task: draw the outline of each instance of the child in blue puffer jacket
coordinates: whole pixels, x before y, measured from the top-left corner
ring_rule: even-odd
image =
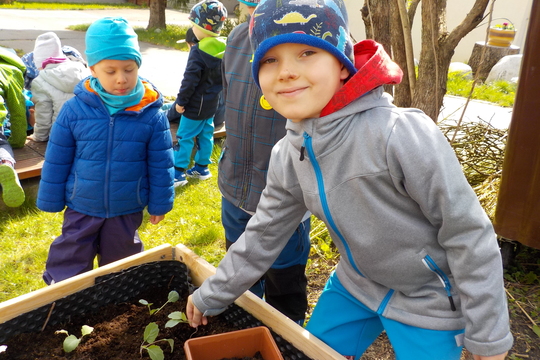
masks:
[[[42,211],[59,212],[66,206],[62,233],[51,245],[43,278],[48,285],[90,270],[97,254],[99,267],[142,251],[143,245],[136,231],[143,220],[143,210],[147,205],[151,224],[158,224],[172,208],[174,196],[173,181],[174,177],[172,140],[166,115],[159,109],[164,101],[158,90],[137,75],[141,60],[137,36],[125,19],[108,17],[96,21],[89,28],[86,35],[86,55],[92,76],[81,81],[75,88],[75,96],[64,104],[52,128],[46,153],[38,195],[37,205]]]

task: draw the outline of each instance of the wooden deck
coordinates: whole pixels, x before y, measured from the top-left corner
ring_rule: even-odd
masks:
[[[16,159],[15,169],[20,179],[27,179],[41,176],[41,170],[44,162],[44,158],[47,145],[47,142],[36,142],[31,140],[27,140],[25,146],[20,149],[14,149],[15,161]],[[225,127],[223,127],[214,133],[214,139],[220,138],[226,136]],[[178,125],[177,121],[170,124],[171,128],[171,132],[174,140]]]

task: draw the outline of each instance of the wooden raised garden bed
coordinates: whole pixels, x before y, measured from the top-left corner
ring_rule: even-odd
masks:
[[[10,342],[11,339],[28,337],[35,342],[45,333],[69,327],[70,322],[78,319],[79,323],[72,325],[70,333],[80,337],[81,324],[95,326],[84,321],[92,314],[105,315],[111,308],[120,307],[129,308],[148,313],[145,307],[137,302],[142,298],[149,298],[156,308],[166,301],[168,292],[175,289],[183,299],[207,278],[215,272],[215,268],[183,245],[172,246],[167,244],[124,259],[36,291],[0,303],[0,345],[7,344],[7,351],[0,353],[0,360],[24,359],[17,354],[10,353],[10,346],[15,347],[18,340]],[[268,327],[284,359],[314,359],[319,360],[343,359],[340,355],[292,321],[250,292],[246,292],[221,315],[210,318],[210,325],[198,327],[197,332],[186,324],[177,325],[174,330],[183,326],[192,338],[213,334],[206,331],[216,327],[221,322],[231,325],[231,331],[262,326]],[[185,354],[182,348],[186,339],[175,339],[174,353],[170,353],[169,348],[162,344],[166,359],[184,359]],[[53,356],[59,359],[100,359],[98,355],[81,355],[90,352],[81,350],[79,355],[76,351],[65,355],[60,348],[61,356]],[[89,346],[100,331],[101,327],[82,340],[80,347]],[[174,305],[174,310],[185,311],[185,300]],[[123,330],[122,337],[138,332],[138,328]],[[174,338],[178,332],[170,330],[168,336]],[[131,358],[141,358],[140,354],[136,351]],[[152,295],[159,293],[160,298],[152,300]],[[42,358],[54,358],[49,354],[44,354]],[[133,341],[139,349],[140,341]],[[61,340],[65,336],[55,335]],[[143,352],[143,358],[148,358],[147,354]]]

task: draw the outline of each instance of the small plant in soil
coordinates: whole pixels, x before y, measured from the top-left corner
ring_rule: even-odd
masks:
[[[156,340],[159,334],[159,327],[154,321],[146,326],[144,333],[143,342],[140,347],[140,351],[141,357],[145,349],[148,353],[148,354],[152,360],[164,360],[164,355],[163,350],[156,344],[160,342],[168,342],[171,349],[171,354],[174,350],[174,339],[164,339]]]
[[[161,307],[157,309],[153,309],[150,307],[154,304],[140,298],[139,303],[140,303],[148,307],[150,315],[154,314],[158,312],[162,309],[169,303],[173,303],[179,300],[179,296],[178,292],[174,291],[170,291],[168,295],[168,301],[161,306]]]
[[[57,334],[66,334],[67,336],[64,340],[63,344],[63,348],[66,353],[69,353],[76,349],[83,337],[93,332],[94,328],[87,325],[83,325],[81,328],[81,332],[82,334],[80,338],[78,338],[74,335],[70,335],[66,330],[59,330],[54,333]]]
[[[170,320],[166,323],[165,327],[168,328],[174,327],[180,323],[188,323],[188,321],[187,317],[184,312],[176,311],[168,315],[168,316]]]

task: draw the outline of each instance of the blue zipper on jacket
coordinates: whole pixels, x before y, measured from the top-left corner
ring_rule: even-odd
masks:
[[[109,216],[109,189],[110,171],[110,167],[112,147],[113,132],[114,122],[114,117],[111,115],[109,123],[109,130],[107,146],[106,174],[105,177],[104,201],[104,205],[107,219]]]
[[[305,132],[303,133],[304,140],[304,144],[303,148],[307,149],[309,157],[313,166],[317,181],[318,188],[321,202],[324,213],[327,219],[328,223],[337,235],[342,242],[345,248],[349,261],[354,269],[363,277],[365,277],[362,273],[358,268],[355,262],[348,244],[341,233],[337,228],[330,212],[326,196],[323,177],[320,167],[316,159],[312,146],[312,139],[310,135]],[[303,152],[301,149],[301,160],[303,160]]]
[[[428,269],[435,273],[439,279],[442,283],[444,287],[450,302],[451,310],[456,312],[456,309],[451,292],[451,285],[449,280],[447,276],[438,266],[432,258],[427,254],[422,261]]]

